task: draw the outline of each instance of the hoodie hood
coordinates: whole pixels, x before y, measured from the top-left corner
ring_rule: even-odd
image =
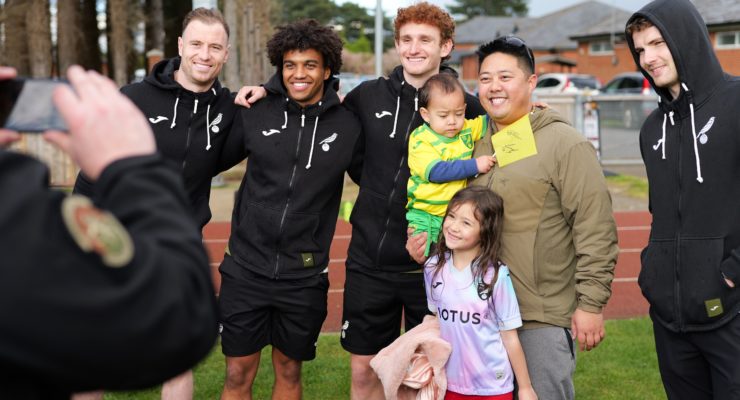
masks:
[[[169,58],[156,63],[151,72],[143,81],[146,82],[154,86],[165,90],[188,91],[188,90],[182,87],[175,79],[174,72],[179,69],[181,61],[180,57]],[[217,78],[209,91],[217,93],[221,91],[222,87]]]
[[[672,99],[668,88],[659,88],[648,73],[640,67],[639,55],[635,51],[634,43],[631,36],[625,33],[626,38],[635,63],[661,98],[661,104],[668,104],[686,97],[687,88],[691,92],[692,102],[699,106],[706,100],[724,79],[724,74],[720,64],[714,52],[705,23],[695,7],[687,0],[657,0],[650,3],[632,15],[628,23],[638,17],[642,17],[650,21],[660,32],[669,48],[678,72],[679,79],[682,84],[681,93],[677,99]]]
[[[695,7],[687,0],[657,0],[650,3],[637,12],[628,20],[628,24],[639,16],[648,20],[659,30],[669,49],[677,70],[680,87],[680,93],[677,98],[673,99],[668,88],[656,87],[654,80],[640,65],[639,55],[635,50],[633,38],[625,31],[626,39],[635,62],[660,97],[660,108],[663,112],[662,137],[656,145],[662,149],[662,159],[666,159],[666,141],[671,139],[666,130],[675,125],[674,114],[681,118],[689,115],[692,132],[696,174],[696,180],[700,183],[704,182],[701,167],[701,158],[698,142],[703,139],[697,133],[695,116],[696,110],[702,106],[725,80],[724,73],[713,49],[705,23]]]

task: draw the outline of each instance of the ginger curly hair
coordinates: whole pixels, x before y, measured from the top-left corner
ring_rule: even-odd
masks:
[[[425,2],[421,2],[405,8],[399,8],[394,23],[394,36],[397,43],[399,40],[400,28],[407,23],[415,23],[426,24],[439,28],[441,35],[441,43],[445,43],[448,40],[452,42],[454,49],[454,42],[455,24],[453,18],[445,11],[439,7]]]

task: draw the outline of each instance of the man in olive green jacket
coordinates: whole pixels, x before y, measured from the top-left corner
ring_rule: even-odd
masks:
[[[528,113],[538,153],[500,168],[497,164],[489,173],[479,175],[470,183],[487,186],[504,198],[504,218],[501,257],[510,269],[524,325],[519,334],[533,385],[540,399],[574,399],[573,374],[575,367],[575,351],[573,339],[577,337],[581,350],[591,350],[605,337],[602,311],[611,294],[611,284],[618,251],[616,228],[612,213],[611,199],[593,146],[554,110],[534,108],[530,97],[537,81],[532,52],[521,39],[508,35],[480,47],[479,98],[492,123],[486,135],[476,143],[473,157],[495,154],[491,141],[492,135],[517,121]],[[424,234],[410,237],[407,248],[414,258],[419,258],[419,239],[413,239]]]

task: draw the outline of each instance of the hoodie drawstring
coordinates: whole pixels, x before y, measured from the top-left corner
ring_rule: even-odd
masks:
[[[172,122],[170,128],[171,129],[172,129],[176,126],[177,110],[178,105],[179,101],[179,94],[178,97],[177,97],[174,105],[173,112]]]
[[[287,128],[288,118],[287,105],[288,107],[289,98],[286,98],[286,101],[284,113],[284,123],[281,127],[281,129],[285,129]]]
[[[320,112],[316,117],[312,136],[311,145],[308,162],[305,168],[307,170],[311,168],[312,157],[314,149],[315,139],[316,135],[317,127],[319,120]],[[321,100],[318,104],[320,108],[322,104]],[[302,126],[303,128],[303,124],[302,122]]]
[[[207,107],[206,118],[206,128],[207,146],[204,148],[208,151],[211,147],[210,136],[210,122],[209,118],[210,110],[210,105],[209,103]]]
[[[398,117],[400,106],[400,102],[401,96],[400,94],[403,89],[403,85],[405,84],[405,81],[401,81],[401,91],[399,91],[399,94],[397,98],[397,102],[394,120],[393,130],[390,135],[390,138],[394,138],[396,133]]]
[[[701,172],[700,158],[698,150],[698,146],[697,142],[698,138],[695,127],[695,117],[693,101],[692,96],[689,96],[689,102],[691,121],[692,134],[692,138],[695,156],[697,176],[696,180],[700,183],[703,183],[703,178]],[[689,89],[684,83],[680,83],[685,91],[688,95]]]

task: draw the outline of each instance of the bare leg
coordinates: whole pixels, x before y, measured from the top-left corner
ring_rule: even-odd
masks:
[[[383,388],[381,382],[370,366],[370,361],[375,355],[359,355],[351,354],[351,369],[352,373],[351,382],[351,400],[384,400],[384,395]]]
[[[275,380],[272,397],[273,400],[300,400],[302,395],[301,373],[302,361],[293,360],[277,349],[273,347],[272,356],[273,366],[275,374]]]
[[[258,370],[260,358],[260,351],[250,355],[241,357],[226,357],[226,377],[223,391],[221,396],[221,400],[252,400],[252,387]]]
[[[71,400],[102,400],[103,398],[104,392],[102,391],[90,391],[92,392],[88,392],[76,393],[72,395]]]
[[[176,376],[164,383],[162,387],[161,398],[163,400],[193,400],[193,391],[194,387],[193,382],[193,375],[192,370],[188,370],[180,375]]]

